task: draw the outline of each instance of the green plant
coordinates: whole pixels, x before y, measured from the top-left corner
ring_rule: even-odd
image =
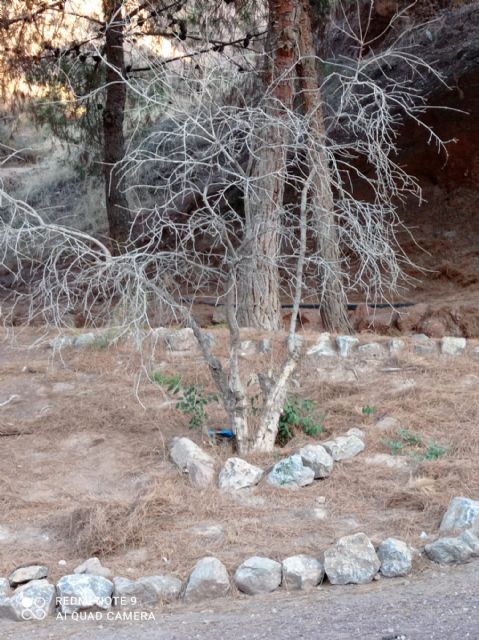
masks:
[[[398,440],[394,440],[390,439],[392,440],[384,440],[383,442],[390,450],[392,455],[394,456],[401,455],[403,452],[403,443]]]
[[[418,434],[406,428],[402,428],[397,433],[399,439],[392,439],[384,440],[383,444],[389,448],[392,455],[407,455],[415,461],[420,462],[427,460],[437,460],[446,454],[448,449],[434,442],[429,443],[425,449],[423,438]]]
[[[181,390],[181,376],[178,374],[171,376],[165,375],[158,371],[155,371],[151,376],[151,380],[157,384],[161,386],[165,387],[168,392],[176,394]]]
[[[401,439],[407,446],[414,447],[421,446],[423,445],[423,441],[420,435],[406,428],[401,428],[398,433]]]
[[[208,403],[217,401],[217,396],[211,394],[205,395],[202,386],[190,385],[185,388],[182,399],[175,406],[184,413],[190,416],[189,427],[192,429],[198,429],[202,427],[206,421],[207,415],[205,408]]]
[[[367,417],[371,417],[376,411],[376,408],[372,406],[367,405],[363,407],[362,408],[362,414]]]
[[[441,446],[433,442],[429,444],[423,457],[424,460],[436,460],[444,456],[448,451],[447,447]]]
[[[315,437],[320,433],[324,432],[324,428],[322,422],[322,417],[318,420],[311,415],[314,411],[315,405],[313,401],[308,399],[302,400],[295,396],[290,396],[286,402],[279,420],[277,443],[282,447],[286,445],[288,441],[292,439],[294,435],[294,429],[301,429],[307,436]]]

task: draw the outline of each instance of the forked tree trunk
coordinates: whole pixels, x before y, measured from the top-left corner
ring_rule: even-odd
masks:
[[[310,157],[314,159],[310,168],[316,172],[316,182],[311,204],[316,215],[316,249],[325,266],[321,271],[320,293],[321,303],[320,311],[323,324],[327,330],[343,333],[350,333],[350,326],[347,314],[347,302],[342,275],[340,251],[337,224],[334,212],[334,203],[329,165],[323,142],[325,138],[325,130],[321,97],[318,84],[318,71],[316,63],[316,54],[312,34],[309,0],[301,0],[301,13],[298,45],[301,57],[298,73],[304,111],[309,123],[310,131],[318,142],[317,150]]]
[[[269,330],[277,330],[281,324],[281,311],[277,262],[281,242],[280,219],[284,196],[284,174],[286,146],[285,130],[272,122],[259,133],[263,143],[257,151],[258,157],[252,169],[254,196],[245,195],[245,214],[247,229],[242,255],[238,285],[238,321],[240,326],[251,326]],[[293,101],[293,84],[292,73],[296,59],[295,28],[297,4],[294,0],[269,0],[269,28],[268,47],[271,56],[265,76],[265,86],[272,85],[272,100],[269,106],[272,119],[281,117],[281,110],[291,109]]]
[[[123,80],[125,68],[124,47],[123,0],[103,0],[104,15],[106,24],[105,43],[105,56],[108,64],[106,76],[106,102],[103,115],[104,174],[106,202],[106,208],[110,237],[118,246],[127,241],[130,230],[130,217],[127,200],[121,189],[117,164],[123,160],[125,149],[124,133],[123,129],[126,99],[126,86]]]

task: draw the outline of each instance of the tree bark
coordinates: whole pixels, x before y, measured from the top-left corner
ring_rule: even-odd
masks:
[[[326,135],[323,115],[322,100],[318,83],[319,75],[316,62],[316,54],[313,39],[309,0],[301,0],[301,13],[298,45],[301,59],[297,69],[304,112],[311,133],[317,142],[316,148],[310,156],[310,169],[315,175],[315,187],[312,191],[312,205],[315,215],[316,249],[325,266],[320,271],[320,312],[323,323],[327,330],[342,333],[350,333],[350,325],[347,314],[347,302],[341,270],[341,262],[338,231],[334,211],[334,202],[329,164],[324,144]]]
[[[251,326],[267,330],[278,330],[281,325],[281,310],[277,258],[280,250],[281,236],[280,225],[284,194],[284,175],[286,145],[284,129],[276,125],[273,120],[281,116],[281,112],[293,108],[293,82],[292,75],[296,58],[295,32],[296,4],[295,0],[269,0],[269,30],[268,45],[271,55],[265,75],[265,87],[272,86],[269,108],[272,120],[271,124],[266,126],[257,135],[262,141],[257,151],[258,158],[252,168],[251,176],[254,183],[254,195],[245,194],[245,216],[247,229],[238,280],[238,322],[240,326]]]
[[[121,189],[118,165],[124,158],[125,146],[124,133],[123,129],[126,99],[126,86],[123,79],[125,70],[124,45],[123,0],[103,0],[103,5],[106,25],[105,42],[105,54],[108,66],[106,76],[106,102],[103,115],[104,175],[105,184],[106,208],[110,236],[119,249],[121,244],[128,240],[130,229],[130,217],[127,200]]]

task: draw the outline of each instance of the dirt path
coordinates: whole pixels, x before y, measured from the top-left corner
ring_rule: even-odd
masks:
[[[100,623],[52,621],[35,625],[30,623],[5,623],[0,626],[0,637],[4,640],[22,639],[27,640],[119,640],[222,640],[297,640],[391,640],[396,637],[408,640],[475,640],[479,639],[479,565],[477,561],[469,565],[430,572],[419,579],[383,580],[366,586],[330,587],[320,588],[317,593],[301,596],[274,594],[252,599],[245,597],[240,600],[220,600],[191,609],[157,615],[155,622],[122,624],[105,621]]]

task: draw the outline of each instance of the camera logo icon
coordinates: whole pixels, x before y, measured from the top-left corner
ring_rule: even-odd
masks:
[[[47,617],[47,613],[46,600],[41,597],[34,598],[29,596],[25,596],[21,601],[22,609],[21,618],[26,621],[39,621],[43,620]]]

